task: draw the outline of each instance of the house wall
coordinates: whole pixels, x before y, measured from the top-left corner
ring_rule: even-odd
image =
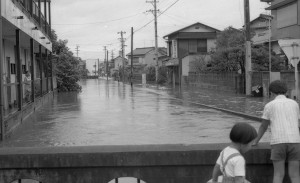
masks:
[[[253,44],[259,44],[267,42],[269,42],[269,30],[263,29],[257,29],[255,30],[255,34],[252,38]]]
[[[290,4],[279,8],[280,9],[272,10],[272,15],[274,18],[272,22],[272,39],[276,39],[275,40],[287,38],[294,39],[292,38],[296,39],[300,38],[300,15],[299,11],[300,9],[300,5],[299,0],[295,2],[297,3]],[[296,22],[289,22],[289,23],[294,25],[290,25],[282,27],[284,21],[290,21],[288,17],[292,15],[295,15],[297,20]],[[279,12],[282,11],[282,8],[286,7],[289,6],[291,10],[295,11],[293,12]],[[284,1],[282,0],[277,0],[272,3],[272,5]]]
[[[190,27],[184,30],[185,31],[179,31],[182,32],[194,32],[192,33],[197,32],[210,32],[212,31],[207,28],[208,27],[203,26],[199,26],[195,25],[197,26]]]
[[[115,61],[114,68],[118,70],[120,66],[121,67],[123,64],[123,62],[121,58],[116,58]]]
[[[216,39],[207,39],[207,50],[208,52],[213,51],[216,49]]]

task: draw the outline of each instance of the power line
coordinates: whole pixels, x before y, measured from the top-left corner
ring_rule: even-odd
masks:
[[[140,14],[141,14],[143,13],[139,13],[137,14],[121,18],[111,20],[98,22],[83,23],[79,24],[51,24],[54,25],[87,25],[98,24],[112,22],[125,19],[130,18],[136,16]]]

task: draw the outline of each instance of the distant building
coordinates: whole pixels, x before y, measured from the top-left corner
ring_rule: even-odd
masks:
[[[146,47],[144,48],[137,48],[134,50],[133,51],[133,65],[138,65],[151,66],[155,66],[157,63],[155,59],[156,59],[155,52],[155,47]],[[159,47],[158,50],[158,64],[160,65],[162,64],[162,60],[166,58],[167,56],[167,49],[162,47]],[[126,55],[128,58],[128,64],[131,65],[131,52]]]
[[[259,17],[256,18],[250,22],[250,28],[253,35],[252,36],[252,41],[254,45],[259,44],[269,43],[270,36],[270,32],[269,28],[271,28],[271,26],[272,16],[263,14],[260,14]]]
[[[217,35],[220,31],[219,30],[198,22],[173,32],[163,37],[167,40],[167,54],[170,58],[168,62],[166,62],[166,66],[169,67],[170,73],[169,77],[175,85],[176,82],[180,84],[183,74],[187,74],[189,71],[189,67],[190,63],[194,60],[197,55],[209,55],[209,52],[214,51],[216,46],[216,41]],[[184,62],[182,61],[185,57]]]

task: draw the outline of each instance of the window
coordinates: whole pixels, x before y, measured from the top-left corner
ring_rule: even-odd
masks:
[[[197,42],[197,52],[202,53],[206,53],[207,51],[207,40],[205,39],[198,39]]]
[[[16,64],[12,63],[11,66],[11,74],[16,74]]]
[[[287,6],[285,6],[277,10],[277,28],[281,28],[297,24],[297,3],[294,3]]]
[[[189,48],[189,53],[197,53],[197,40],[189,40],[189,44],[188,42],[189,46],[188,44]]]
[[[22,65],[22,73],[25,74],[26,72],[26,65]]]

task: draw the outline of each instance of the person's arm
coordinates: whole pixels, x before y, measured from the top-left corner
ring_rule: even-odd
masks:
[[[270,123],[270,120],[264,119],[262,119],[261,125],[260,125],[257,138],[255,139],[252,145],[257,145],[260,140],[264,134],[266,130],[267,130]]]
[[[218,176],[222,175],[222,173],[220,169],[220,165],[218,164],[217,163],[214,167],[212,177],[212,183],[217,183],[218,181]]]
[[[245,181],[245,177],[243,176],[237,176],[235,177],[234,178],[234,183],[244,183]]]

